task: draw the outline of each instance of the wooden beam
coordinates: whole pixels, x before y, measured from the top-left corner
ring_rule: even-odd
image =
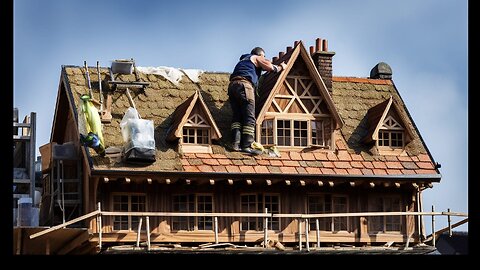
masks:
[[[349,183],[351,187],[355,187],[355,183],[356,184],[354,181],[350,181]]]
[[[375,187],[375,183],[374,182],[370,182],[369,185],[372,189],[373,188]]]
[[[301,186],[305,186],[305,181],[303,180],[301,180],[299,181]]]
[[[252,185],[252,180],[248,179],[246,179],[247,186],[248,185]]]
[[[17,236],[16,253],[14,254],[18,255],[21,255],[22,249],[22,230],[23,232],[22,228],[19,228],[17,231]]]
[[[285,184],[288,186],[292,185],[291,184],[291,181],[289,180],[285,180]]]
[[[152,184],[152,179],[151,178],[147,178],[147,180],[148,184]]]
[[[167,179],[169,178],[165,179],[165,183],[168,185],[169,184],[171,184],[171,179]]]
[[[412,185],[416,190],[418,188],[418,184],[416,183],[412,183]]]
[[[109,182],[109,178],[107,177],[103,177],[104,182],[107,183]]]
[[[215,180],[214,179],[210,179],[209,181],[210,185],[214,185],[215,184]]]
[[[268,179],[266,179],[266,183],[269,187],[272,183],[272,181]]]
[[[83,220],[94,216],[100,213],[101,212],[97,210],[90,213],[77,218],[71,220],[61,224],[54,226],[50,228],[34,234],[30,235],[30,239],[33,239],[40,236],[67,226]]]
[[[468,218],[466,218],[456,223],[451,225],[451,229],[455,228],[468,222]],[[437,237],[437,239],[440,235],[449,230],[449,229],[448,225],[447,227],[441,229],[435,232],[435,237]],[[424,242],[428,242],[432,240],[433,238],[432,234],[428,235],[424,241]]]
[[[396,188],[400,188],[400,186],[401,186],[399,182],[395,182],[394,184]]]
[[[125,177],[125,179],[126,183],[130,183],[131,181],[131,179],[127,177]]]
[[[334,182],[332,181],[328,181],[328,185],[331,187],[335,186],[334,185]]]
[[[233,185],[233,179],[229,179],[227,180],[229,185]]]
[[[324,185],[323,181],[317,181],[318,186],[322,187]]]

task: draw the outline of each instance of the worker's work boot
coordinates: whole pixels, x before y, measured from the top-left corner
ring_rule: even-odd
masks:
[[[232,137],[232,142],[231,149],[234,151],[241,151],[240,145],[241,139],[241,130],[238,128],[233,128],[235,129],[231,129]]]
[[[241,151],[252,155],[259,155],[263,153],[262,151],[252,148],[252,144],[254,141],[253,135],[243,133],[242,135],[241,144]]]

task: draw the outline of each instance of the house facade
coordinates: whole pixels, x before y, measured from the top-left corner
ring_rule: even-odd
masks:
[[[100,202],[102,211],[164,213],[149,218],[150,241],[154,243],[204,243],[216,241],[238,243],[257,243],[264,238],[264,217],[241,215],[234,213],[269,213],[273,215],[267,220],[268,238],[287,245],[295,243],[307,233],[310,239],[315,239],[317,227],[324,244],[346,243],[354,245],[367,245],[383,244],[390,241],[416,243],[424,232],[422,219],[415,216],[352,216],[311,219],[297,218],[301,214],[380,212],[421,212],[421,192],[441,180],[440,172],[394,84],[390,67],[383,62],[374,67],[369,78],[332,76],[332,60],[335,53],[328,50],[327,41],[318,39],[308,50],[302,42],[296,42],[271,60],[275,63],[285,62],[288,68],[282,72],[262,75],[256,101],[257,116],[256,140],[266,147],[276,146],[281,157],[266,155],[254,156],[229,150],[231,112],[227,92],[230,73],[203,72],[196,81],[185,75],[177,84],[158,74],[139,72],[118,75],[115,80],[126,82],[139,81],[148,86],[140,90],[132,89],[131,96],[140,117],[154,121],[156,154],[154,163],[131,164],[123,160],[120,153],[109,149],[121,149],[123,145],[120,123],[124,114],[131,105],[126,92],[112,87],[110,68],[99,68],[104,100],[110,99],[109,111],[112,120],[101,125],[107,154],[102,156],[79,143],[78,115],[81,95],[89,92],[84,66],[62,66],[50,145],[72,144],[77,158],[61,163],[63,178],[78,177],[76,204],[64,208],[68,220],[97,210]],[[101,226],[104,243],[136,242],[140,216],[113,215],[103,217]],[[45,193],[42,199],[41,224],[52,225],[61,223],[64,213],[56,204],[54,178],[58,176],[58,162],[43,168]],[[98,238],[97,219],[91,218],[78,225],[87,228]],[[167,213],[230,213],[216,219],[212,215],[176,216]],[[98,80],[93,80],[93,98],[101,101]],[[213,230],[218,223],[218,236]]]

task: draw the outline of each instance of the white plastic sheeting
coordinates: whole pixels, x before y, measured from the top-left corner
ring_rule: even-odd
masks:
[[[163,77],[176,85],[181,81],[184,74],[194,82],[197,83],[199,82],[199,76],[205,71],[197,69],[185,69],[170,67],[162,66],[157,67],[136,67],[138,71],[147,74],[154,74],[159,75]]]

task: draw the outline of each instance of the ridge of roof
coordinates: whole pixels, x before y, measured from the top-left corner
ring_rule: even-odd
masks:
[[[360,83],[364,83],[380,85],[393,85],[392,80],[380,79],[374,79],[366,77],[357,77],[337,76],[333,76],[331,81],[338,82],[347,82]]]

